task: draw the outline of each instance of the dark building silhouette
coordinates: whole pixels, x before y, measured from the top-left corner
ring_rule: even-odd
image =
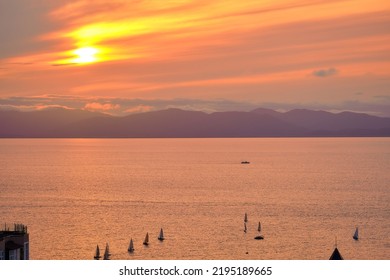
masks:
[[[29,235],[27,232],[27,226],[20,224],[14,224],[12,229],[5,224],[3,229],[0,232],[0,260],[29,260]]]

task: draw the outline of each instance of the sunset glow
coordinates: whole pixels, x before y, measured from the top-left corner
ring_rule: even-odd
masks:
[[[74,59],[73,60],[74,63],[88,63],[95,62],[98,60],[96,56],[98,53],[99,52],[98,49],[91,47],[85,47],[83,48],[75,49],[74,54],[78,56]]]
[[[182,107],[210,111],[222,108],[232,110],[241,105],[248,109],[271,106],[275,109],[285,109],[293,107],[374,112],[379,115],[390,115],[390,97],[388,91],[390,84],[390,7],[387,1],[379,0],[335,1],[300,1],[286,0],[264,1],[251,0],[245,1],[222,0],[204,1],[146,1],[98,0],[53,1],[37,0],[33,11],[17,4],[9,5],[1,18],[3,26],[9,26],[3,37],[4,45],[0,53],[0,77],[2,84],[0,91],[0,106],[10,107],[52,105],[81,108],[90,103],[99,103],[99,99],[114,105],[111,114],[124,114],[140,108],[161,109],[168,105],[175,106],[178,98]],[[19,20],[22,16],[26,28],[20,29]],[[17,101],[7,100],[12,97],[18,97]],[[201,104],[220,104],[208,107]],[[73,96],[64,100],[59,96]]]
[[[92,280],[146,276],[151,280],[180,275],[200,280],[216,275],[227,278],[271,276],[273,280],[285,279],[293,275],[300,279],[334,278],[336,274],[345,279],[382,278],[390,272],[384,260],[390,260],[390,0],[0,0],[0,210],[0,268],[3,279],[52,279],[56,276]],[[325,269],[306,261],[344,260],[346,265],[325,265]],[[32,261],[1,266],[2,260],[30,260],[43,260],[37,268]],[[83,268],[84,260],[113,260],[112,265],[97,264]],[[57,261],[52,267],[46,263],[52,260]]]

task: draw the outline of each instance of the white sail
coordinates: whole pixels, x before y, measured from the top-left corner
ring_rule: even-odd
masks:
[[[247,212],[246,214],[245,212],[244,221],[245,223],[248,222]]]
[[[353,239],[358,240],[358,227],[356,227],[355,234],[354,232]]]
[[[149,241],[149,237],[148,232],[145,237],[145,239],[143,243],[144,245],[148,245]]]
[[[160,232],[158,238],[160,241],[164,240],[165,238],[164,237],[163,230],[161,227]]]
[[[133,252],[134,250],[133,240],[131,238],[130,243],[128,249],[129,252]]]

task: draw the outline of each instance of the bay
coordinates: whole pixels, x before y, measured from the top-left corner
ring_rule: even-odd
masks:
[[[0,139],[0,222],[23,223],[28,226],[30,235],[30,259],[92,259],[97,243],[102,248],[109,243],[113,259],[244,259],[328,259],[334,248],[336,237],[339,250],[345,259],[390,259],[390,138],[220,138],[214,139]],[[262,224],[263,240],[254,240],[259,220]],[[131,237],[134,242],[135,252],[130,254],[126,251]],[[147,248],[141,244],[147,231],[150,237],[150,244]],[[157,240],[160,228],[164,228],[165,240],[161,242]],[[357,225],[359,229],[360,241],[351,239]],[[247,234],[244,230],[244,213],[248,213]],[[247,160],[251,164],[240,164]]]

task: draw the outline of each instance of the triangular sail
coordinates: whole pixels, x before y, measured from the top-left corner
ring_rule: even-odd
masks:
[[[328,259],[331,260],[343,260],[343,258],[340,253],[338,249],[336,248],[338,247],[336,247],[333,252],[330,258]]]
[[[160,232],[158,238],[160,241],[164,240],[164,237],[163,230],[161,227]]]
[[[107,242],[106,245],[106,246],[103,258],[103,260],[108,260],[110,259],[110,255],[111,255],[109,252],[109,246]]]
[[[354,234],[353,237],[355,240],[358,240],[358,227],[357,226]]]
[[[149,241],[149,237],[148,232],[145,237],[145,239],[143,243],[144,245],[148,245]]]
[[[96,248],[96,252],[94,258],[94,259],[99,260],[101,258],[100,254],[100,250],[98,244]]]
[[[343,258],[340,253],[337,247],[337,236],[335,236],[335,248],[330,258],[328,259],[331,260],[343,260]]]
[[[134,250],[133,240],[131,238],[130,243],[128,249],[129,252],[133,252]]]
[[[259,240],[265,239],[264,238],[264,236],[260,234],[261,231],[261,224],[259,221],[258,225],[258,229],[257,229],[259,233],[259,235],[254,238],[254,239]]]

